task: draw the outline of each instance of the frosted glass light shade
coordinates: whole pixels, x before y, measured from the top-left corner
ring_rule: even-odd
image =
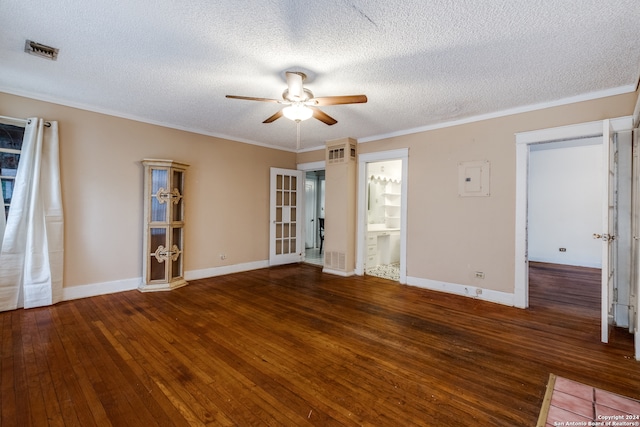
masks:
[[[285,117],[291,120],[296,121],[303,121],[308,119],[312,117],[313,111],[309,108],[302,104],[293,104],[287,107],[282,110]]]

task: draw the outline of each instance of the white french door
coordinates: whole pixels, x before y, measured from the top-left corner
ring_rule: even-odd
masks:
[[[635,335],[635,358],[640,361],[640,316],[638,316],[638,310],[640,306],[640,291],[639,287],[640,277],[640,156],[639,152],[640,148],[640,131],[634,128],[633,133],[632,189],[632,259],[633,267],[630,291],[629,324],[629,331]]]
[[[609,327],[613,324],[614,312],[615,273],[616,251],[616,245],[612,243],[615,238],[617,213],[616,186],[616,146],[612,129],[609,120],[603,120],[603,205],[602,222],[603,227],[602,234],[594,234],[594,237],[602,240],[602,263],[601,308],[601,341],[607,344],[609,337]]]
[[[276,168],[271,168],[270,175],[270,237],[269,266],[299,262],[303,259],[304,248],[303,223],[304,176],[302,171]]]

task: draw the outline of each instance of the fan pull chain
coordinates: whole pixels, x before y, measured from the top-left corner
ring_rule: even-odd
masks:
[[[296,122],[297,128],[297,135],[296,150],[298,151],[300,148],[300,121],[298,121]]]

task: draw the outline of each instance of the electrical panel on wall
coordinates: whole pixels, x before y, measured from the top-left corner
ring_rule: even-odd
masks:
[[[460,162],[458,165],[458,189],[459,197],[485,197],[490,196],[490,162],[486,160],[481,161],[470,161]]]

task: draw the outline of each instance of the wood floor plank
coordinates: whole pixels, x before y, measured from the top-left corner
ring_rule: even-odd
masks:
[[[61,346],[61,350],[65,352],[68,365],[59,367],[72,377],[72,381],[77,382],[77,393],[84,396],[84,400],[74,401],[74,406],[77,405],[78,417],[82,426],[110,426],[111,424],[107,415],[103,408],[91,381],[87,371],[76,348],[76,343],[83,341],[83,329],[77,327],[82,321],[73,305],[62,305],[57,309],[52,311],[53,316]]]
[[[0,425],[13,426],[18,422],[18,414],[22,412],[18,406],[19,403],[17,399],[18,393],[16,392],[20,387],[20,383],[15,376],[15,371],[24,371],[24,369],[13,369],[17,359],[21,359],[21,350],[20,346],[16,344],[13,338],[13,330],[11,320],[13,316],[8,315],[4,316],[0,316],[0,324],[2,329],[0,329],[0,400]]]
[[[56,399],[47,406],[46,399],[48,379],[47,371],[43,369],[41,360],[44,355],[39,352],[38,334],[35,319],[35,312],[29,312],[22,316],[14,315],[13,326],[14,348],[19,351],[15,355],[14,361],[15,365],[14,377],[19,379],[16,383],[16,399],[19,403],[17,413],[18,425],[22,424],[27,425],[48,424],[49,414],[57,403]],[[19,407],[26,404],[25,409]],[[21,382],[24,377],[24,383]]]
[[[608,345],[599,342],[599,270],[532,262],[530,280],[530,308],[524,310],[412,287],[373,277],[338,277],[307,265],[289,265],[193,281],[187,286],[170,292],[142,293],[135,291],[65,302],[52,307],[0,313],[0,398],[0,424],[9,426],[73,425],[218,426],[224,425],[343,426],[431,425],[490,426],[535,425],[550,373],[634,398],[640,398],[640,364],[633,359],[633,337],[624,330],[614,329]]]

